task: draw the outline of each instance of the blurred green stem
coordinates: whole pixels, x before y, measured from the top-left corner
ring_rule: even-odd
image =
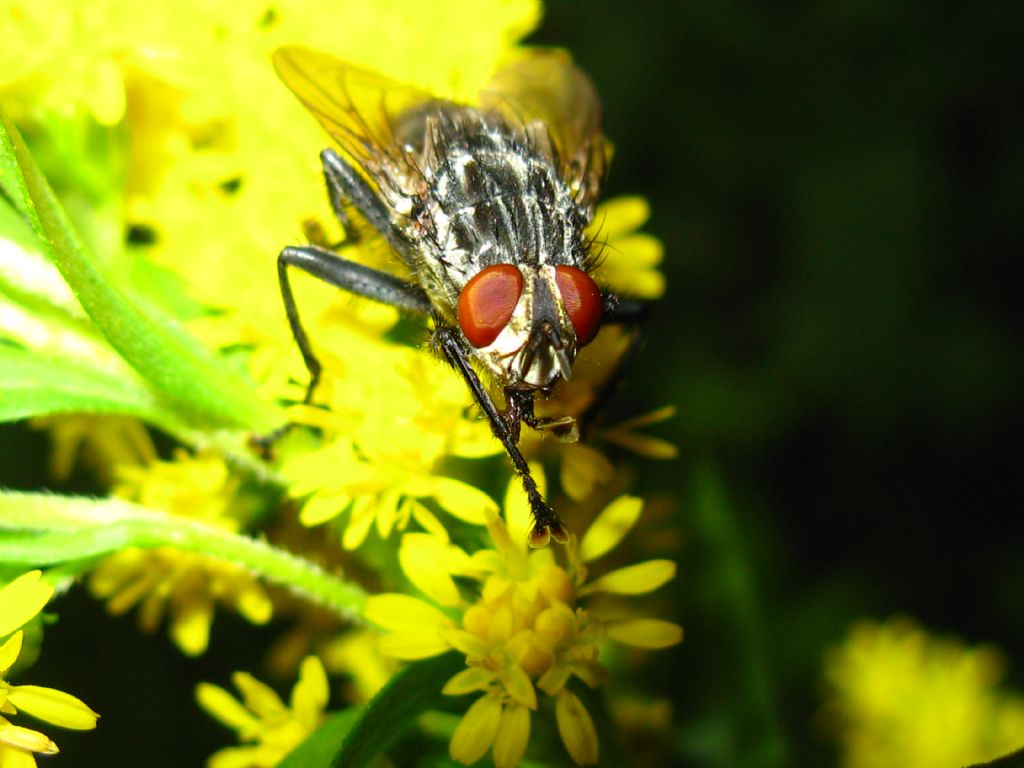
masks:
[[[692,484],[693,497],[691,522],[696,543],[707,559],[701,578],[706,580],[703,591],[708,594],[723,623],[722,632],[735,643],[729,648],[733,653],[728,682],[738,688],[728,697],[733,708],[731,718],[737,730],[735,764],[752,768],[760,766],[767,768],[786,764],[788,752],[782,732],[766,647],[766,632],[754,573],[719,475],[714,466],[707,462],[699,462],[693,471]]]

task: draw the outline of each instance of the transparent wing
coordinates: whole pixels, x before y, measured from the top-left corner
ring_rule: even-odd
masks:
[[[595,202],[606,164],[606,150],[600,127],[600,105],[594,87],[587,77],[573,65],[567,55],[558,51],[536,50],[500,70],[481,94],[481,106],[485,109],[498,111],[512,124],[520,123],[530,135],[535,135],[542,125],[552,142],[565,179],[569,182],[580,203],[588,207]]]
[[[389,164],[403,164],[407,162],[394,134],[397,116],[434,100],[428,94],[355,66],[329,55],[298,46],[288,46],[278,49],[273,56],[273,63],[278,75],[338,143],[343,151],[369,174],[378,178],[382,168]]]

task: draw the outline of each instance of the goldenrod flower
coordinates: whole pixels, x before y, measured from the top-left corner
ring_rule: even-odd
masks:
[[[268,594],[256,578],[237,565],[170,548],[124,550],[105,559],[91,574],[89,585],[95,596],[108,600],[108,609],[115,614],[123,613],[139,605],[139,624],[147,631],[154,631],[165,614],[169,612],[171,637],[183,652],[192,655],[201,654],[207,647],[216,602],[235,608],[248,621],[260,624],[269,620],[272,608]],[[221,458],[211,453],[191,456],[180,450],[173,461],[156,461],[147,465],[122,467],[113,494],[155,510],[198,520],[215,527],[233,531],[241,529],[251,511],[237,481]]]
[[[838,732],[843,752],[842,764],[850,768],[937,768],[983,762],[1019,748],[1024,730],[1024,697],[999,691],[996,686],[1004,673],[1003,659],[995,649],[984,646],[969,648],[954,640],[933,637],[906,620],[895,620],[882,624],[864,622],[855,626],[843,644],[832,653],[825,668],[830,690],[827,712]]]
[[[31,685],[12,686],[3,677],[17,661],[21,651],[24,635],[22,627],[37,615],[53,595],[54,587],[42,579],[40,571],[36,570],[22,575],[0,589],[0,638],[7,637],[0,645],[0,714],[14,715],[21,711],[57,726],[78,730],[88,730],[95,727],[98,715],[76,697],[55,689]],[[33,754],[54,754],[59,751],[57,745],[45,735],[37,731],[13,724],[6,717],[0,716],[0,768],[25,768],[36,765]]]
[[[10,15],[12,45],[0,50],[0,95],[21,120],[47,127],[56,119],[116,125],[132,139],[122,147],[124,174],[96,173],[97,182],[110,185],[100,196],[124,203],[109,206],[113,221],[92,224],[97,231],[117,230],[104,244],[118,252],[123,228],[146,233],[146,246],[128,246],[129,255],[171,271],[195,303],[181,317],[204,343],[215,348],[244,349],[247,368],[266,397],[300,402],[308,378],[282,310],[273,259],[283,245],[301,241],[301,222],[312,219],[341,237],[325,197],[317,154],[330,140],[273,74],[269,55],[280,45],[297,44],[333,51],[354,64],[442,96],[470,102],[541,17],[539,0],[448,1],[425,4],[411,0],[388,0],[340,5],[319,0],[279,7],[247,1],[217,7],[190,0],[169,10],[102,0],[81,7],[64,2],[14,3]],[[297,407],[289,417],[322,430],[319,450],[282,454],[281,474],[296,483],[289,493],[306,504],[301,519],[311,526],[341,517],[346,548],[358,547],[374,524],[383,537],[415,518],[422,527],[436,523],[421,499],[467,522],[480,525],[493,502],[447,471],[447,459],[490,456],[501,450],[458,376],[423,351],[384,339],[399,317],[393,308],[374,306],[300,277],[294,283],[305,326],[326,369],[315,399],[326,411]],[[599,281],[624,294],[653,299],[663,291],[660,243],[636,231],[648,218],[646,202],[632,197],[602,202],[587,236],[603,245]],[[582,446],[562,471],[567,493],[580,499],[607,470],[607,460]],[[378,241],[347,248],[345,257],[395,268]],[[181,297],[171,291],[170,306],[182,307]],[[155,281],[146,287],[162,289],[175,281]],[[98,252],[100,258],[115,260],[123,255]]]
[[[599,244],[600,263],[596,273],[613,291],[621,295],[647,299],[658,299],[664,294],[665,278],[657,269],[663,257],[663,246],[656,238],[638,231],[646,222],[650,214],[649,206],[645,199],[635,196],[627,196],[613,199],[598,205],[593,221],[587,231],[587,237]]]
[[[583,765],[595,763],[598,755],[597,735],[588,711],[567,686],[573,676],[592,688],[600,684],[605,673],[598,659],[600,645],[606,638],[641,648],[663,648],[681,641],[681,627],[658,619],[612,617],[581,603],[593,594],[638,595],[657,589],[675,575],[674,563],[656,559],[613,571],[588,581],[586,565],[614,548],[636,523],[643,505],[638,498],[622,497],[606,507],[576,547],[574,539],[566,549],[566,564],[559,564],[552,548],[529,550],[526,544],[530,511],[513,484],[505,502],[507,524],[493,512],[486,522],[494,546],[469,554],[439,535],[410,533],[403,537],[399,556],[405,574],[430,600],[399,594],[371,596],[366,617],[384,630],[380,650],[401,659],[425,658],[453,648],[466,655],[467,668],[451,679],[443,690],[452,696],[477,692],[481,695],[468,709],[451,739],[451,757],[468,765],[490,750],[498,768],[516,766],[524,753],[529,739],[531,712],[538,707],[538,692],[554,698],[558,730],[574,762]],[[456,576],[478,582],[472,600],[465,600],[453,581]]]
[[[308,377],[281,308],[274,259],[283,245],[302,242],[301,223],[313,219],[333,241],[342,235],[325,197],[317,155],[331,141],[277,80],[269,63],[272,50],[291,43],[331,51],[356,65],[443,97],[470,102],[540,18],[539,0],[378,0],[356,4],[318,1],[273,6],[249,0],[221,5],[188,0],[173,6],[135,5],[118,0],[16,2],[0,50],[0,95],[18,121],[46,131],[101,126],[117,163],[99,163],[86,153],[49,162],[78,172],[90,162],[103,206],[83,232],[101,264],[142,268],[151,278],[136,286],[134,268],[122,270],[128,287],[176,315],[206,346],[233,352],[266,398],[300,403]],[[657,588],[675,574],[672,562],[654,560],[587,581],[586,566],[617,544],[640,515],[640,500],[625,497],[611,504],[561,563],[552,550],[526,550],[529,513],[517,482],[511,484],[504,523],[490,497],[461,478],[452,460],[490,456],[502,451],[458,376],[425,351],[393,338],[399,314],[299,277],[294,284],[305,326],[325,369],[312,406],[293,406],[288,417],[312,429],[280,444],[278,475],[289,482],[288,495],[305,503],[299,517],[307,525],[342,522],[342,546],[354,550],[374,528],[381,539],[401,531],[399,558],[406,575],[430,600],[390,594],[371,600],[370,615],[389,631],[381,646],[400,659],[420,658],[455,648],[466,654],[468,669],[450,681],[447,692],[477,694],[451,741],[452,754],[464,763],[491,750],[498,766],[516,765],[528,745],[532,714],[541,695],[551,697],[562,739],[576,763],[594,763],[599,748],[590,715],[568,685],[572,677],[594,687],[604,677],[597,650],[605,639],[656,649],[680,641],[681,629],[665,620],[613,618],[588,602],[594,593],[637,594]],[[167,613],[173,639],[187,654],[201,653],[207,646],[215,603],[226,603],[255,623],[270,618],[270,601],[260,584],[240,567],[169,549],[124,551],[105,560],[92,574],[89,587],[118,614],[138,606],[141,626],[152,631]],[[235,677],[244,705],[219,689],[202,688],[200,701],[251,745],[223,751],[212,759],[217,766],[271,765],[316,727],[328,698],[319,661],[306,660],[290,708],[244,672]],[[119,468],[113,495],[233,531],[244,530],[248,517],[245,497],[223,459],[208,453],[159,462],[142,450]],[[653,299],[663,291],[658,242],[635,231],[647,218],[646,202],[629,198],[603,203],[587,236],[605,244],[597,280],[626,295]],[[561,474],[566,492],[579,499],[608,471],[610,463],[595,449],[576,445]],[[465,524],[487,526],[494,546],[471,554],[451,544],[438,510]],[[623,345],[624,336],[609,328],[590,349],[596,381]],[[60,468],[82,438],[83,422],[56,418]],[[346,258],[382,265],[382,250],[371,239],[346,249]],[[365,697],[388,672],[377,666],[357,684]],[[479,594],[465,600],[454,578],[475,581]],[[581,413],[597,389],[592,387],[573,396]],[[125,230],[144,235],[145,244],[123,244]],[[337,652],[357,659],[366,649],[356,644]],[[112,442],[108,462],[133,441]],[[583,374],[589,364],[582,355],[575,373]]]
[[[236,672],[231,679],[241,694],[241,702],[220,686],[202,682],[195,690],[198,702],[210,715],[237,732],[238,738],[245,746],[223,748],[211,756],[207,763],[209,768],[269,768],[276,765],[321,724],[329,696],[328,680],[322,664],[316,656],[308,656],[301,662],[298,679],[287,704],[268,686],[246,672]]]
[[[107,484],[113,482],[115,466],[149,463],[157,458],[156,450],[144,425],[136,419],[111,415],[83,414],[63,414],[33,419],[32,427],[48,431],[52,442],[50,461],[50,474],[58,483],[68,480],[77,464],[95,472],[100,482]]]

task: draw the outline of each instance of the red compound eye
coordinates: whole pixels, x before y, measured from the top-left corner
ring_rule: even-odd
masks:
[[[562,265],[556,267],[556,282],[562,297],[563,305],[575,329],[578,345],[583,346],[590,342],[598,331],[603,313],[603,300],[596,283],[586,272],[575,267]]]
[[[465,336],[473,346],[479,348],[487,346],[493,342],[509,322],[523,289],[523,278],[517,267],[507,264],[487,266],[466,283],[459,297],[458,310],[459,324]]]

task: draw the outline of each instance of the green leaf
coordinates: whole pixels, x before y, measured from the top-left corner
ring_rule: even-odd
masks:
[[[450,652],[410,664],[392,678],[363,709],[330,764],[331,768],[363,768],[385,751],[406,731],[418,716],[428,709],[439,707],[447,698],[440,692],[448,679],[465,667],[465,657],[457,652]]]
[[[24,222],[32,227],[38,237],[43,238],[43,233],[38,219],[34,214],[34,208],[24,177],[20,171],[13,143],[7,134],[8,120],[3,116],[4,131],[0,132],[0,194],[5,202],[16,211]]]
[[[270,582],[278,584],[319,603],[343,617],[355,618],[363,614],[366,595],[359,586],[332,575],[313,563],[272,546],[264,541],[237,534],[193,520],[169,515],[115,499],[95,499],[48,494],[0,491],[0,564],[14,564],[28,568],[67,564],[111,554],[127,548],[169,547],[231,562]]]
[[[251,383],[199,344],[175,320],[119,288],[104,274],[82,243],[11,122],[0,113],[0,188],[4,197],[34,230],[51,261],[55,264],[88,315],[112,345],[164,400],[174,405],[183,418],[200,427],[234,427],[265,433],[282,421],[275,408],[259,399]]]
[[[322,768],[329,765],[343,740],[350,731],[361,711],[360,707],[351,707],[330,717],[304,741],[277,764],[277,768]]]
[[[0,370],[4,371],[0,399],[0,422],[14,421],[35,416],[71,412],[114,413],[134,416],[174,432],[183,429],[140,381],[131,376],[113,375],[68,359],[45,357],[33,352],[0,344]]]

